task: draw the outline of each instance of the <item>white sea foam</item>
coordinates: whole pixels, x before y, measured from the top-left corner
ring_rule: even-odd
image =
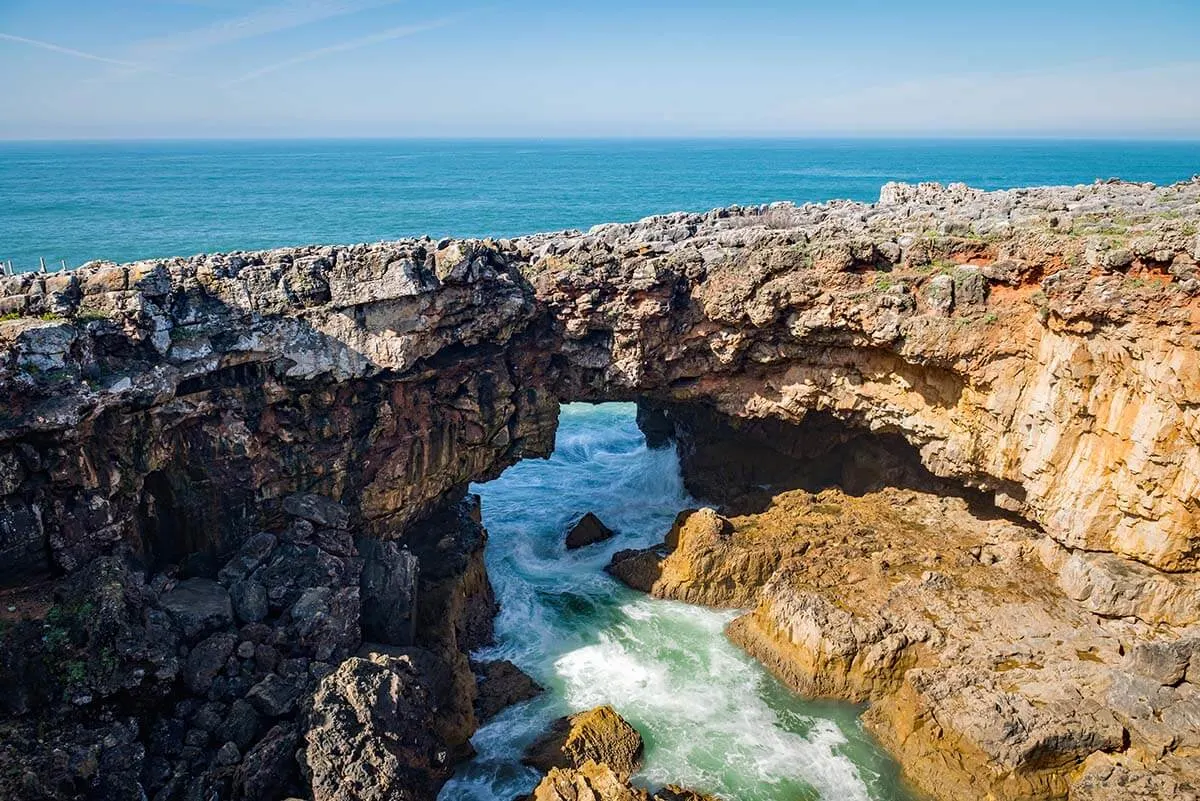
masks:
[[[634,424],[633,404],[564,405],[555,452],[550,460],[522,462],[495,481],[478,487],[489,532],[488,565],[502,608],[497,620],[498,643],[479,657],[511,659],[549,689],[541,698],[507,710],[479,731],[472,741],[480,756],[460,770],[440,796],[443,801],[505,801],[532,788],[537,775],[519,764],[520,751],[556,716],[604,703],[612,703],[647,738],[646,765],[635,779],[651,787],[675,781],[740,801],[794,801],[811,797],[835,801],[878,801],[899,798],[848,708],[813,708],[783,691],[759,666],[727,642],[721,631],[734,614],[649,598],[618,585],[602,569],[616,550],[659,543],[679,510],[696,504],[685,492],[673,450],[648,450]],[[612,540],[577,551],[566,552],[562,537],[573,518],[591,510],[619,533]]]

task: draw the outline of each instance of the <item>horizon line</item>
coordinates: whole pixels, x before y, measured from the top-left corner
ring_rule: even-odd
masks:
[[[103,144],[191,142],[327,142],[331,141],[370,142],[486,142],[521,141],[574,142],[706,141],[779,142],[820,141],[969,141],[1114,142],[1200,143],[1200,134],[1091,134],[1085,135],[1042,133],[991,134],[987,133],[886,133],[871,134],[850,133],[808,134],[632,134],[628,135],[518,134],[478,135],[449,134],[439,135],[332,135],[297,136],[284,135],[194,136],[104,137],[0,137],[0,144]]]

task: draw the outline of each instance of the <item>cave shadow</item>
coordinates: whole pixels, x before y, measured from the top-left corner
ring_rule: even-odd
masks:
[[[686,486],[693,496],[715,504],[727,515],[755,514],[767,511],[776,495],[797,489],[815,493],[834,488],[856,498],[891,487],[963,499],[972,515],[985,520],[1001,519],[1027,527],[1034,526],[1028,520],[997,505],[993,493],[999,491],[1019,500],[1025,496],[1021,486],[987,477],[989,489],[973,487],[962,481],[935,475],[922,462],[919,450],[897,431],[875,430],[854,426],[825,411],[810,412],[798,424],[771,418],[742,419],[729,417],[701,404],[662,405],[644,399],[639,402],[639,423],[652,446],[676,442]]]

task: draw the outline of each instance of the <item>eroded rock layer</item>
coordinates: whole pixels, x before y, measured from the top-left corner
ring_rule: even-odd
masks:
[[[1007,519],[972,515],[964,501],[908,490],[888,489],[854,498],[837,489],[814,494],[801,490],[779,494],[765,511],[728,519],[707,508],[681,515],[662,548],[616,554],[611,572],[658,597],[754,610],[730,624],[727,634],[802,694],[870,703],[864,720],[920,789],[937,799],[1086,797],[1104,784],[1095,771],[1115,760],[1147,786],[1176,787],[1180,797],[1195,797],[1200,751],[1200,628],[1175,630],[1095,616],[1061,593],[1043,562],[1061,546]]]
[[[482,566],[435,535],[443,528],[474,532],[457,505],[470,481],[490,478],[517,459],[549,453],[560,400],[638,400],[652,446],[676,437],[693,491],[714,496],[730,485],[751,512],[744,485],[757,483],[767,498],[791,487],[841,486],[855,494],[901,485],[990,505],[1026,522],[1039,560],[1036,599],[971,568],[959,605],[1038,602],[1074,632],[1092,632],[1105,655],[1111,627],[1127,626],[1138,644],[1200,621],[1200,361],[1200,179],[1168,187],[1121,183],[987,193],[961,187],[887,185],[878,202],[736,208],[501,241],[422,240],[203,256],[0,278],[0,584],[29,589],[116,559],[126,569],[171,577],[182,585],[127,601],[152,609],[200,609],[173,622],[188,660],[197,630],[217,636],[196,659],[215,665],[231,637],[223,600],[192,581],[221,583],[236,620],[276,614],[281,601],[251,570],[226,587],[219,571],[297,520],[353,535],[311,545],[355,567],[331,585],[322,559],[297,589],[330,591],[300,609],[341,604],[341,589],[355,589],[359,606],[345,635],[422,646],[449,665],[456,684],[438,714],[436,736],[453,758],[474,725],[474,683],[465,651],[482,640],[492,603]],[[1184,759],[1190,733],[1167,744],[1151,723],[1186,701],[1187,669],[1133,712],[1096,700],[1116,722],[1078,706],[1060,729],[1038,723],[1053,748],[945,724],[968,772],[978,763],[1002,771],[1001,791],[1057,792],[1082,753],[1121,755],[1101,765],[1090,761],[1081,788],[1140,781],[1128,761],[1156,744]],[[922,759],[927,707],[948,721],[947,698],[993,691],[967,656],[885,638],[867,650],[911,668],[885,688],[854,658],[837,687],[808,689],[859,698],[909,694],[913,734],[890,742],[906,762]],[[752,549],[702,566],[727,573],[721,603],[756,603],[763,632],[790,631],[806,611],[787,594],[816,576],[785,582],[771,562],[804,560],[790,550],[768,557]],[[411,668],[367,656],[325,695],[356,709],[375,691],[408,698]],[[226,768],[299,750],[300,727],[280,723],[257,750],[213,756]],[[829,580],[878,566],[852,541]],[[1092,699],[1120,694],[1098,673],[1078,678]],[[186,682],[148,652],[169,696]],[[660,553],[628,567],[652,588]],[[961,671],[920,683],[932,655]],[[40,620],[46,605],[20,602],[8,616]],[[135,749],[145,738],[130,728],[111,747]],[[418,764],[391,751],[392,767]],[[41,702],[9,709],[20,718]],[[1031,705],[1068,703],[1039,695]],[[905,730],[898,717],[879,732]]]

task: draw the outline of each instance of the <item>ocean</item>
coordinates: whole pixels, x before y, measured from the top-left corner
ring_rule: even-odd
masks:
[[[959,181],[989,189],[1033,185],[1086,183],[1111,177],[1168,184],[1200,173],[1200,142],[1001,140],[688,140],[568,141],[288,140],[284,141],[0,142],[0,261],[11,260],[18,270],[34,269],[42,258],[52,267],[98,259],[119,261],[312,243],[347,243],[413,236],[507,236],[632,220],[657,213],[786,200],[805,202],[842,198],[871,201],[886,181]]]

